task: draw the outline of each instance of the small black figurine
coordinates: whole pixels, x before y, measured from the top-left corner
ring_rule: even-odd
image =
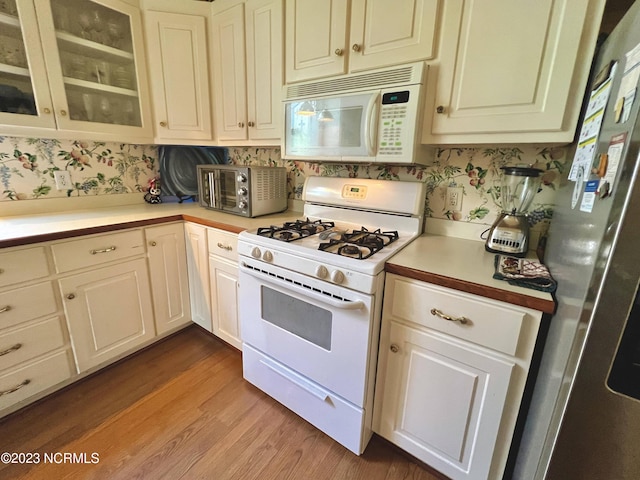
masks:
[[[150,204],[158,204],[162,202],[160,195],[161,190],[160,189],[160,183],[158,178],[154,178],[149,180],[149,184],[148,191],[144,196],[145,201]]]

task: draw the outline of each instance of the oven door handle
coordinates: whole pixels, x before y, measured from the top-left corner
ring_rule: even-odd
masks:
[[[351,301],[341,301],[318,293],[306,288],[301,287],[292,283],[281,283],[267,276],[256,274],[240,262],[240,269],[247,274],[257,279],[262,282],[268,283],[280,287],[286,287],[286,289],[294,291],[304,296],[311,297],[321,302],[329,305],[338,309],[347,310],[357,310],[365,307],[365,303],[361,300]]]
[[[261,363],[275,373],[297,386],[309,393],[320,400],[325,401],[329,398],[329,394],[324,390],[315,385],[314,385],[295,374],[279,367],[277,365],[273,365],[263,360],[260,360]]]

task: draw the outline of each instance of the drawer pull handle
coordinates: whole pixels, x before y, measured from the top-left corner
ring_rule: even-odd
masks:
[[[225,245],[220,242],[218,242],[217,245],[220,248],[229,251],[231,251],[233,249],[231,245]]]
[[[110,247],[102,249],[98,249],[90,250],[90,252],[93,256],[94,255],[102,253],[106,253],[111,252],[116,250],[116,246],[110,246]]]
[[[9,311],[13,308],[9,305],[6,305],[6,306],[0,309],[0,313],[4,313]]]
[[[463,316],[462,317],[454,318],[448,315],[437,309],[433,308],[432,308],[430,312],[433,315],[448,321],[454,322],[458,322],[463,325],[469,324],[471,323],[469,319]]]
[[[391,344],[390,347],[391,352],[393,353],[397,353],[399,351],[399,347],[395,344]]]
[[[10,394],[17,391],[18,390],[31,383],[31,380],[27,379],[25,380],[19,384],[7,390],[1,391],[0,392],[0,397]]]
[[[3,351],[0,351],[0,356],[3,356],[19,349],[23,346],[21,343],[18,343],[10,347]]]

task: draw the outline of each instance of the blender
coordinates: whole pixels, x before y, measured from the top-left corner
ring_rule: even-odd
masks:
[[[529,237],[529,224],[527,212],[540,185],[542,170],[526,167],[500,167],[503,172],[501,183],[501,214],[490,229],[485,245],[486,250],[495,253],[503,253],[518,257],[524,257],[528,251]]]

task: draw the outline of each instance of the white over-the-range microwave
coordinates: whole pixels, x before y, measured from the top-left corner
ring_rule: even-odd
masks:
[[[424,89],[427,66],[424,62],[409,64],[284,86],[285,119],[282,150],[283,158],[293,160],[352,163],[357,162],[389,164],[431,164],[434,157],[434,149],[420,143],[423,109]]]

